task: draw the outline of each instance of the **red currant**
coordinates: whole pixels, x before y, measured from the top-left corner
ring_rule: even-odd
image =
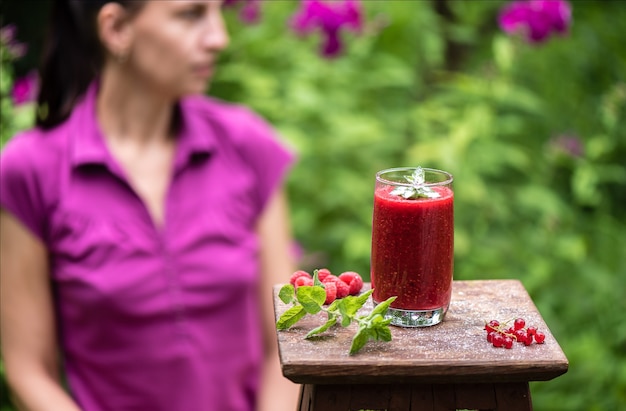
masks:
[[[494,347],[502,347],[504,344],[504,337],[503,335],[499,333],[495,333],[495,334],[492,339],[492,343]]]
[[[530,347],[534,340],[538,344],[544,343],[545,339],[545,334],[537,330],[537,327],[533,326],[526,327],[526,320],[520,317],[514,320],[512,326],[508,327],[509,321],[502,323],[496,320],[492,320],[485,324],[484,328],[487,333],[486,339],[495,347],[503,347],[511,349],[516,341]]]
[[[507,336],[508,337],[504,337],[504,344],[503,344],[506,349],[511,349],[513,346],[513,339]]]
[[[526,333],[523,329],[519,329],[514,331],[514,334],[516,341],[521,342],[523,342],[526,338]]]
[[[525,327],[525,320],[522,318],[516,318],[514,322],[514,329],[516,330],[521,329]]]
[[[545,334],[541,332],[537,331],[536,331],[534,335],[534,337],[535,341],[539,344],[543,344],[545,339]]]
[[[532,344],[533,340],[533,336],[531,335],[526,334],[526,337],[523,342],[525,346],[530,346]]]
[[[485,329],[487,332],[496,331],[497,331],[497,329],[500,325],[500,323],[499,322],[495,320],[491,320],[490,322],[485,325]]]

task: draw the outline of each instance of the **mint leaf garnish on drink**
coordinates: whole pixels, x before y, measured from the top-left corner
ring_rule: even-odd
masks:
[[[308,314],[316,314],[323,310],[327,315],[327,322],[309,331],[305,337],[307,339],[325,332],[337,324],[346,327],[355,321],[358,325],[358,330],[353,338],[350,350],[350,355],[356,354],[369,340],[391,341],[391,333],[389,326],[391,320],[386,320],[384,316],[387,310],[396,297],[392,297],[378,305],[369,314],[359,315],[359,311],[369,299],[373,290],[354,296],[350,295],[343,298],[335,300],[325,308],[324,304],[326,297],[325,284],[319,281],[317,269],[314,273],[312,286],[303,285],[296,288],[291,284],[284,285],[279,292],[279,298],[286,304],[293,305],[279,317],[276,325],[278,330],[284,330],[291,327]]]
[[[400,196],[406,199],[431,198],[437,198],[441,196],[440,193],[425,185],[425,175],[424,171],[421,167],[417,167],[411,176],[405,176],[405,178],[410,185],[398,186],[391,191],[391,194]]]

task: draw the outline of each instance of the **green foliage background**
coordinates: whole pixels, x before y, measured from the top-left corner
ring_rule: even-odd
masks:
[[[568,373],[552,381],[531,383],[535,410],[609,410],[626,408],[626,116],[626,2],[573,1],[573,24],[570,34],[533,47],[499,32],[495,18],[504,1],[366,1],[368,27],[360,36],[346,35],[346,55],[330,61],[317,56],[318,38],[299,38],[287,31],[286,22],[298,5],[295,1],[265,1],[260,24],[245,26],[233,12],[227,12],[232,40],[210,94],[250,106],[266,117],[300,157],[288,180],[294,234],[306,253],[300,265],[306,269],[327,267],[334,271],[356,270],[368,278],[374,175],[380,169],[397,166],[419,165],[449,170],[455,177],[455,278],[460,280],[514,278],[522,281],[571,363]],[[578,137],[585,154],[571,157],[553,141],[560,134]],[[3,99],[3,124],[6,119]]]
[[[261,25],[244,27],[231,15],[232,44],[211,93],[252,106],[270,120],[301,156],[288,182],[295,235],[307,253],[302,268],[327,267],[334,271],[355,270],[368,275],[374,176],[377,170],[395,166],[420,165],[444,169],[455,174],[455,279],[516,278],[525,285],[570,361],[570,372],[552,381],[531,384],[536,410],[602,410],[626,408],[626,260],[626,53],[626,5],[619,2],[573,1],[574,21],[570,35],[534,47],[500,33],[495,22],[502,1],[448,1],[446,11],[427,1],[365,1],[369,25],[362,37],[347,36],[347,55],[330,62],[316,55],[317,39],[300,39],[285,32],[285,21],[295,8],[294,2],[267,2]],[[578,136],[584,148],[584,156],[572,158],[551,143],[559,135]]]

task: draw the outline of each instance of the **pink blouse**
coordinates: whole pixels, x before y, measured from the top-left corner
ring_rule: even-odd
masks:
[[[279,185],[294,157],[282,147],[267,124],[247,109],[199,96],[181,100],[182,128],[178,136],[175,163],[166,200],[164,225],[156,228],[145,206],[104,144],[95,113],[97,86],[95,82],[67,121],[50,131],[31,130],[10,140],[0,156],[0,206],[11,213],[47,245],[50,255],[51,278],[56,304],[59,337],[69,389],[84,411],[225,411],[254,410],[262,355],[262,344],[257,291],[259,285],[258,244],[254,226],[270,195]]]

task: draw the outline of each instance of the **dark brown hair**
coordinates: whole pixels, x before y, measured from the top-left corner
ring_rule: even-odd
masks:
[[[113,0],[56,0],[52,7],[49,27],[39,72],[41,84],[37,101],[38,107],[36,122],[37,126],[47,129],[54,127],[68,118],[77,102],[101,70],[104,60],[104,51],[98,36],[97,23],[97,14],[101,8]],[[145,0],[115,0],[131,12],[137,12]]]

